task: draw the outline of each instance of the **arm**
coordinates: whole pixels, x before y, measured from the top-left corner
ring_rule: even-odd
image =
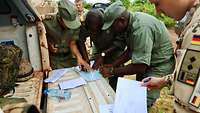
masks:
[[[125,75],[129,75],[141,73],[144,73],[148,66],[145,64],[140,63],[142,64],[132,64],[131,62],[131,64],[121,67],[115,67],[117,68],[109,67],[104,67],[100,68],[100,72],[105,76],[103,77],[111,77],[113,75],[121,76]]]
[[[76,42],[75,40],[70,40],[69,44],[71,51],[75,56],[77,60],[78,65],[81,66],[82,66],[86,69],[90,70],[91,68],[89,64],[83,59],[77,47]]]
[[[134,34],[130,34],[129,41],[129,46],[125,52],[120,56],[122,58],[120,58],[113,63],[113,67],[115,67],[117,68],[114,68],[102,67],[101,71],[103,75],[108,77],[112,75],[122,76],[125,75],[135,74],[144,73],[149,65],[150,65],[151,59],[151,55],[153,44],[152,37],[151,39],[152,35],[151,29],[147,28],[143,29],[145,28],[141,27],[142,30],[135,31]],[[119,66],[119,64],[123,63],[129,59],[130,57],[131,54],[131,59],[134,64],[132,63],[126,66],[122,67],[116,67],[117,66]]]
[[[144,73],[148,66],[145,64],[132,64],[131,62],[131,64],[121,67],[114,68],[112,74],[115,75],[121,76],[126,75],[138,74],[139,73]]]
[[[85,40],[78,40],[76,43],[81,54],[84,60],[88,63],[90,63],[87,51],[85,44]]]
[[[128,48],[123,52],[125,53],[121,53],[123,54],[118,57],[120,58],[116,58],[118,59],[112,63],[113,68],[114,67],[117,67],[122,64],[128,61],[130,58],[129,53],[130,55],[130,49]]]
[[[171,85],[173,80],[173,74],[169,75],[167,75],[163,77],[148,77],[143,79],[142,82],[142,86],[144,86],[148,88],[148,90],[156,89],[160,89],[165,86],[167,85]]]
[[[78,48],[83,58],[86,62],[90,63],[89,58],[86,47],[85,42],[86,42],[86,38],[90,36],[89,35],[88,31],[84,25],[83,24],[80,28],[79,36],[79,40],[77,40],[77,42]]]
[[[97,69],[101,66],[99,65],[103,65],[104,61],[104,56],[100,56],[102,55],[100,54],[96,57],[95,62],[92,68],[95,69]],[[112,46],[104,51],[101,52],[106,54],[104,55],[106,56],[110,56],[112,51],[116,50],[118,48],[114,46]]]

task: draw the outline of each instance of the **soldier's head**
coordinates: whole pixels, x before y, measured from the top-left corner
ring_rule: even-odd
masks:
[[[151,3],[155,5],[156,10],[158,14],[163,13],[166,15],[171,17],[175,19],[175,20],[179,20],[183,18],[186,13],[192,6],[195,1],[196,0],[175,0],[177,1],[173,0],[149,0]]]
[[[87,13],[85,23],[87,29],[92,33],[96,33],[100,31],[101,31],[102,25],[103,27],[103,15],[104,17],[103,12],[101,9],[92,9]]]
[[[129,17],[130,14],[123,5],[121,1],[118,1],[112,4],[105,10],[104,17],[104,24],[102,28],[104,30],[109,29],[107,28],[111,28],[113,31],[117,32],[121,32],[125,31],[128,26],[129,19],[130,15]]]
[[[72,3],[68,0],[62,0],[58,2],[58,15],[60,24],[65,26],[66,28],[73,29],[77,29],[79,28],[81,24],[78,17],[77,16],[75,8],[73,4],[74,3]]]
[[[77,12],[82,12],[83,10],[83,0],[76,0],[74,1],[76,8]]]

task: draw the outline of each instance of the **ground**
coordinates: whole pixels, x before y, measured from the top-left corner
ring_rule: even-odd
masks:
[[[162,89],[160,94],[160,98],[158,99],[157,100],[155,104],[151,107],[149,113],[173,113],[173,96],[169,95],[169,89],[166,87]]]

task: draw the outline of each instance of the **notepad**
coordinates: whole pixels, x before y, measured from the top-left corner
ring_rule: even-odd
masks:
[[[118,81],[117,85],[116,96],[114,106],[113,113],[147,113],[147,92],[146,87],[142,87],[140,82],[134,80],[130,80],[123,78],[119,78]]]

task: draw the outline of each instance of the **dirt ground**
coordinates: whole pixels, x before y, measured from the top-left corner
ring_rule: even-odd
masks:
[[[156,102],[150,109],[149,113],[173,113],[173,96],[169,95],[170,91],[169,92],[169,88],[166,87],[162,89],[160,95],[160,97]],[[175,33],[173,28],[168,30],[170,31],[169,32],[171,36],[171,39],[174,49],[176,45],[175,41],[176,42],[177,35]]]
[[[158,99],[157,100],[155,104],[150,108],[149,113],[173,113],[173,96],[169,95],[169,88],[166,87],[162,89],[160,94],[160,98]]]

